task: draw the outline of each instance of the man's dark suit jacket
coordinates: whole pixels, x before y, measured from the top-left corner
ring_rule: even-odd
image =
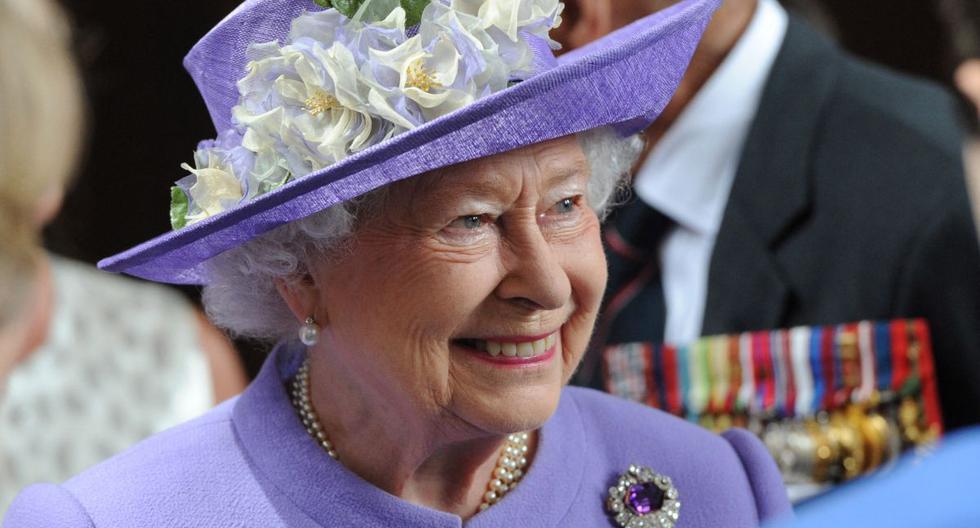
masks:
[[[793,19],[764,90],[759,110],[748,135],[711,260],[702,335],[711,335],[803,325],[838,324],[857,320],[925,317],[931,325],[944,421],[948,429],[980,421],[980,251],[963,178],[960,129],[956,124],[953,99],[938,87],[892,73],[849,56],[799,21]],[[596,380],[578,380],[594,386]],[[643,312],[626,316],[644,318]]]

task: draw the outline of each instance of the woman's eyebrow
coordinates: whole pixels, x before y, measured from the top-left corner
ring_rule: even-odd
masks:
[[[554,185],[564,183],[571,180],[589,177],[590,172],[590,168],[586,160],[582,159],[572,164],[561,162],[551,164],[544,167],[544,172],[547,184]]]
[[[425,185],[415,196],[420,204],[429,204],[433,203],[442,204],[457,203],[463,201],[489,201],[498,200],[511,194],[508,179],[500,174],[494,175],[490,170],[475,177],[469,177],[469,174],[463,173],[444,174]],[[467,181],[459,181],[463,177]]]
[[[420,183],[419,189],[426,196],[426,200],[455,201],[463,198],[480,200],[497,199],[512,194],[512,180],[501,169],[490,164],[481,164],[465,169],[456,168],[442,173],[424,183]],[[550,187],[574,183],[585,182],[591,170],[587,160],[583,158],[570,163],[566,158],[548,160],[539,166],[544,183]]]

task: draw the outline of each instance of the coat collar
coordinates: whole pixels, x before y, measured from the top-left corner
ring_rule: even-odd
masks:
[[[786,11],[774,0],[761,0],[744,32],[725,58],[653,147],[633,178],[634,193],[647,204],[671,218],[676,224],[700,237],[713,240],[718,232],[742,149],[755,116],[770,71],[784,40],[788,18]]]
[[[767,81],[756,117],[749,132],[712,256],[703,330],[704,334],[777,327],[781,324],[792,293],[775,255],[778,246],[806,216],[811,206],[811,164],[823,112],[829,103],[840,72],[842,56],[836,47],[797,19],[791,17],[784,42]]]
[[[323,526],[381,526],[453,528],[464,525],[459,517],[406,502],[375,487],[327,456],[317,444],[311,440],[298,418],[287,395],[286,385],[299,367],[305,352],[297,346],[284,344],[277,347],[267,360],[258,376],[235,404],[232,421],[240,444],[268,495],[282,499],[317,524]],[[585,454],[574,446],[584,445],[585,436],[579,411],[572,397],[563,396],[555,415],[542,427],[536,456],[521,483],[500,502],[466,522],[467,527],[517,526],[540,528],[559,526],[563,517],[572,506],[584,476]]]

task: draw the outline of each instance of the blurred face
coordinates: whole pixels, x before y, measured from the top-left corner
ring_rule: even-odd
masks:
[[[367,400],[408,417],[433,418],[495,434],[538,428],[555,410],[559,395],[586,348],[607,277],[597,218],[585,201],[590,169],[576,138],[563,138],[445,169],[392,185],[380,216],[364,220],[355,235],[351,252],[313,272],[321,290],[318,311],[328,317],[323,336],[328,362],[344,370]]]
[[[957,87],[973,104],[979,115],[980,113],[980,59],[974,58],[963,62],[957,69],[955,73],[955,80]]]

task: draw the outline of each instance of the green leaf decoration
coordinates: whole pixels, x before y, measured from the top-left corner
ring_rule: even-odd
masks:
[[[363,0],[332,0],[333,7],[339,12],[348,18],[352,18],[360,6],[363,2]]]
[[[400,0],[401,6],[406,12],[406,27],[416,26],[420,23],[424,9],[429,4],[431,0]]]
[[[282,180],[277,182],[273,181],[263,181],[259,184],[258,191],[258,195],[262,195],[270,192],[276,189],[289,182],[292,178],[291,174],[287,173]]]
[[[189,205],[189,199],[185,192],[178,186],[172,186],[171,191],[170,222],[173,229],[176,230],[182,229],[186,224]]]
[[[393,10],[399,6],[399,0],[362,0],[355,15],[351,19],[359,22],[368,24],[384,20]]]
[[[314,0],[314,3],[326,9],[333,7],[331,1],[332,0]]]

